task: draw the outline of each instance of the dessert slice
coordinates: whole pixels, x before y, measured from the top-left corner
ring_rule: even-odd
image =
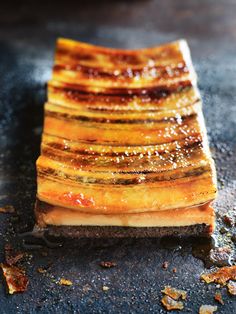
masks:
[[[40,228],[47,228],[52,234],[79,237],[111,237],[179,235],[209,235],[214,229],[214,210],[211,205],[217,193],[215,169],[208,145],[199,92],[196,85],[196,75],[193,68],[187,43],[182,40],[158,47],[135,50],[122,50],[100,47],[64,39],[58,39],[52,80],[48,82],[48,100],[45,106],[45,116],[41,150],[41,155],[37,161],[37,200],[35,209],[37,224]]]

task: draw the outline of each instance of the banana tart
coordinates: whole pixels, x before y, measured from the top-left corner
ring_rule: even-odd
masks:
[[[217,193],[215,166],[209,148],[203,115],[201,98],[197,86],[197,80],[186,41],[182,40],[156,47],[134,50],[121,50],[96,46],[66,39],[59,39],[57,43],[52,78],[48,83],[48,99],[45,105],[45,114],[41,148],[41,154],[37,161],[37,199],[35,209],[37,226],[52,234],[74,237],[152,237],[168,235],[210,235],[214,229],[214,210],[211,204]]]

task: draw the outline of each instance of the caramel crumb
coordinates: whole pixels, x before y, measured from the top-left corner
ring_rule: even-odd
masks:
[[[223,285],[225,285],[227,281],[231,280],[229,279],[236,280],[236,266],[229,266],[227,267],[223,267],[216,271],[211,273],[201,275],[201,279],[203,279],[206,283],[210,283],[214,282]]]
[[[101,267],[106,268],[111,268],[116,266],[117,264],[115,262],[111,261],[102,261],[100,264]]]
[[[173,268],[173,273],[177,273],[177,268]]]
[[[164,290],[161,290],[161,292],[175,300],[179,300],[180,298],[184,300],[186,299],[187,295],[186,291],[177,289],[175,288],[170,287],[172,286],[165,286]]]
[[[23,270],[15,266],[10,266],[5,264],[1,264],[1,266],[4,276],[6,280],[7,285],[9,294],[13,294],[17,292],[22,292],[26,291],[29,281]]]
[[[223,301],[221,293],[218,291],[215,293],[214,299],[221,304],[224,305],[224,301]]]
[[[108,291],[110,288],[107,286],[103,286],[102,289],[104,291]]]
[[[228,291],[231,295],[236,295],[236,282],[230,281],[227,285]]]
[[[164,270],[168,270],[167,269],[169,265],[170,264],[166,261],[165,261],[162,266]]]
[[[38,273],[46,273],[47,272],[46,269],[42,268],[44,267],[39,267],[37,270]]]
[[[172,310],[181,310],[185,307],[184,306],[182,301],[178,301],[174,300],[170,297],[167,295],[165,295],[161,300],[162,305],[169,311]]]
[[[199,310],[199,314],[213,314],[216,310],[217,312],[217,306],[207,305],[201,305],[200,309]]]
[[[73,284],[72,281],[69,280],[64,278],[61,278],[59,282],[60,285],[71,286]]]
[[[3,207],[0,207],[0,213],[14,213],[15,212],[15,208],[11,205],[7,205]]]
[[[233,223],[233,221],[232,217],[228,216],[229,215],[224,215],[223,220],[224,222],[227,226],[232,227]]]

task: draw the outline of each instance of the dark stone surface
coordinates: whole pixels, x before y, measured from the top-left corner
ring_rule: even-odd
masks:
[[[39,153],[40,137],[43,118],[43,105],[45,98],[45,83],[50,77],[55,40],[59,35],[106,46],[132,48],[154,45],[184,37],[189,41],[193,59],[199,78],[199,85],[204,103],[204,112],[208,129],[210,144],[216,161],[220,191],[216,204],[219,227],[225,214],[236,210],[236,59],[236,2],[232,0],[174,0],[152,1],[142,1],[43,1],[7,2],[1,3],[0,20],[0,169],[0,205],[10,204],[15,206],[18,215],[0,214],[0,259],[3,260],[3,246],[7,241],[24,251],[19,233],[30,229],[33,225],[33,208],[36,188],[35,161]],[[0,287],[0,313],[165,313],[160,303],[161,289],[168,284],[188,291],[188,296],[183,313],[197,313],[201,304],[216,304],[214,300],[215,285],[207,285],[199,280],[200,275],[205,269],[202,261],[191,256],[192,244],[197,245],[192,240],[148,239],[92,239],[75,241],[67,240],[62,248],[33,250],[29,251],[24,266],[30,279],[30,285],[26,293],[10,296],[6,295],[4,283]],[[218,313],[236,313],[236,300],[232,297],[228,296],[226,290],[222,289],[225,306],[218,305]],[[109,269],[102,269],[99,265],[102,260],[111,260],[117,263],[116,267]],[[59,286],[56,282],[62,277],[72,280],[72,287]],[[234,247],[227,233],[217,237],[220,242]],[[37,267],[49,266],[46,274],[37,273]],[[162,266],[166,260],[170,264],[165,271]],[[102,289],[103,284],[111,289],[105,293]],[[173,273],[173,268],[177,268],[177,272]]]

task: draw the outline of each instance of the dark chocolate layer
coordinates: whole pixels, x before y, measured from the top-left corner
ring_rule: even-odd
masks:
[[[204,224],[198,224],[194,225],[180,227],[129,227],[107,226],[47,226],[47,230],[50,235],[58,237],[83,238],[138,238],[153,237],[176,236],[180,237],[193,236],[209,236],[211,232],[211,226]]]

